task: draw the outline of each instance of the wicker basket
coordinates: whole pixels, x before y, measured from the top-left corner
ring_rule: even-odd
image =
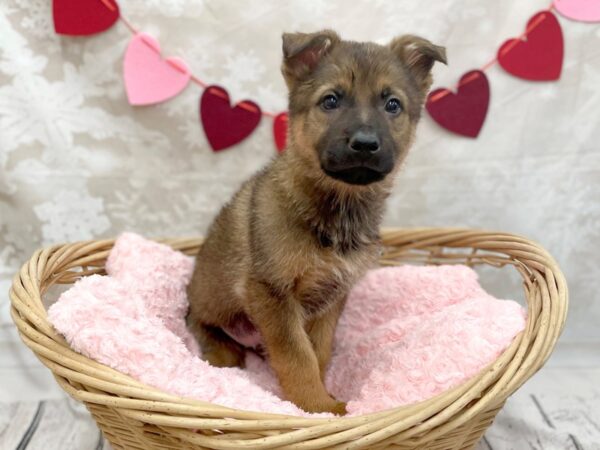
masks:
[[[275,448],[316,449],[320,448],[375,449],[383,448],[445,450],[473,448],[508,397],[541,367],[550,355],[565,321],[568,301],[565,280],[555,261],[542,247],[523,238],[509,234],[462,229],[390,229],[383,233],[385,251],[381,258],[381,265],[396,265],[406,263],[488,265],[499,267],[510,265],[522,275],[528,307],[527,327],[494,363],[466,383],[424,402],[352,418],[312,419],[237,410],[199,401],[169,395],[74,352],[48,323],[42,299],[51,285],[72,283],[82,276],[101,272],[114,240],[94,241],[60,245],[37,251],[15,277],[10,293],[12,305],[11,314],[24,342],[53,373],[60,386],[75,399],[84,402],[114,449],[271,449]],[[188,254],[197,253],[202,239],[179,239],[162,241]]]

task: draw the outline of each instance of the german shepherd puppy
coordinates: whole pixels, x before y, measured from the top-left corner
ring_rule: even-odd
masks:
[[[287,150],[260,172],[246,182],[215,219],[198,254],[194,274],[188,289],[190,305],[188,324],[200,343],[204,359],[216,366],[243,366],[245,350],[259,346],[264,350],[287,398],[306,411],[345,414],[345,404],[329,395],[323,384],[325,370],[330,359],[335,328],[350,288],[367,270],[375,265],[379,249],[379,228],[386,198],[390,194],[394,176],[412,144],[416,126],[431,82],[431,69],[435,61],[446,62],[445,50],[420,37],[408,36],[397,37],[388,45],[343,41],[333,30],[324,32],[284,34],[282,72],[289,90],[289,126]]]

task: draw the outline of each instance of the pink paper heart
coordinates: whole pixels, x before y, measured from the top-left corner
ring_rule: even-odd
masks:
[[[186,87],[191,77],[189,69],[182,59],[174,57],[165,59],[161,57],[159,44],[154,38],[145,33],[138,33],[131,40],[126,51],[124,61],[124,79],[128,100],[131,105],[146,105],[158,103],[174,97]]]
[[[600,0],[554,0],[554,6],[561,15],[570,19],[587,22],[600,22]]]

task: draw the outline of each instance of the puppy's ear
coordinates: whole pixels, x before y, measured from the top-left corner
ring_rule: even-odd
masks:
[[[447,64],[445,47],[438,46],[423,38],[412,35],[404,35],[393,40],[388,46],[407,67],[423,91],[428,92],[432,82],[431,70],[435,61],[438,61]]]
[[[340,38],[334,31],[328,30],[324,30],[316,33],[284,33],[282,37],[283,61],[282,68],[282,72],[287,84],[291,88],[295,82],[300,81],[310,74],[315,68],[321,60],[336,44],[340,42]]]

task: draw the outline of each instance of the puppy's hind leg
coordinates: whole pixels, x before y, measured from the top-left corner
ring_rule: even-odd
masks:
[[[202,358],[210,364],[217,367],[244,367],[245,348],[233,339],[219,327],[207,325],[195,320],[191,320],[191,316],[188,316],[188,327],[199,343],[202,351]]]

